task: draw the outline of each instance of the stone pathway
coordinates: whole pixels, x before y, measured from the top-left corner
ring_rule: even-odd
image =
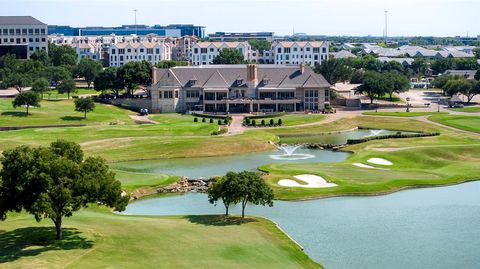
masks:
[[[241,124],[243,124],[244,116],[242,115],[236,115],[232,116],[232,121],[229,127],[228,126],[228,131],[226,135],[236,135],[241,134],[247,129]]]

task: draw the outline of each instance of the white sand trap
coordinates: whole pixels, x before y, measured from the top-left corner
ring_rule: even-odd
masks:
[[[381,158],[371,158],[367,160],[367,162],[380,165],[384,165],[388,166],[393,165],[393,163],[385,159]]]
[[[282,186],[289,187],[293,187],[314,188],[325,188],[334,187],[338,185],[334,183],[329,183],[323,178],[319,176],[315,175],[303,174],[305,175],[301,175],[293,176],[298,180],[306,182],[308,184],[299,184],[297,181],[289,179],[282,179],[278,181],[278,184]]]
[[[375,169],[375,167],[361,163],[353,163],[352,165],[363,168]]]

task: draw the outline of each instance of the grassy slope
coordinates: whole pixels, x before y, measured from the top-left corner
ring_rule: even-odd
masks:
[[[124,171],[116,169],[112,169],[115,173],[117,178],[122,184],[122,188],[128,192],[141,188],[146,187],[156,187],[168,185],[173,183],[178,180],[178,176],[172,176],[159,174]]]
[[[480,133],[480,116],[473,116],[453,115],[439,115],[435,116],[432,116],[428,119],[448,126],[450,126],[456,128],[474,132]]]
[[[29,116],[25,116],[25,108],[21,107],[13,108],[11,98],[7,98],[5,99],[0,99],[0,113],[1,117],[0,126],[17,126],[38,125],[61,124],[80,124],[103,123],[118,121],[126,123],[133,123],[133,121],[127,116],[133,112],[108,105],[96,104],[95,110],[87,114],[87,119],[84,119],[83,113],[74,111],[74,105],[73,100],[42,100],[39,108],[29,108]]]
[[[382,111],[378,112],[364,112],[363,115],[381,116],[385,116],[404,117],[414,117],[421,116],[430,115],[449,114],[446,112],[389,112]]]
[[[238,218],[233,218],[228,221],[216,216],[196,216],[158,217],[114,215],[104,210],[88,209],[80,212],[65,221],[65,239],[62,243],[54,240],[54,231],[51,221],[45,220],[38,224],[30,214],[11,214],[7,220],[3,222],[0,231],[0,263],[2,268],[167,268],[320,268],[320,266],[312,261],[284,234],[272,222],[259,218],[249,219],[249,222],[240,222]]]

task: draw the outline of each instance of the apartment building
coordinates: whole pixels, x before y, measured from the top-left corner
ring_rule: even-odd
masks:
[[[314,66],[317,64],[321,64],[321,62],[328,59],[329,55],[329,43],[322,41],[277,41],[272,44],[273,62],[275,64],[304,64]]]
[[[213,59],[220,53],[220,51],[226,48],[236,49],[240,51],[244,56],[244,60],[251,61],[253,56],[252,49],[248,42],[198,42],[192,46],[191,57],[190,57],[192,65],[209,65],[213,63]]]
[[[303,64],[297,65],[264,65],[248,64],[246,65],[213,65],[176,67],[168,69],[160,69],[154,68],[152,72],[152,84],[149,88],[151,99],[151,110],[155,112],[184,112],[194,110],[201,110],[206,112],[227,113],[267,112],[282,111],[290,112],[301,111],[322,111],[330,101],[330,85],[323,76],[314,72],[312,68]]]
[[[150,62],[151,64],[155,64],[161,61],[167,60],[171,60],[171,46],[168,44],[160,42],[145,42],[129,42],[110,44],[112,45],[108,48],[109,62],[109,66],[121,66],[131,61],[142,61],[144,60]]]
[[[198,38],[194,36],[184,36],[176,39],[174,45],[172,49],[172,59],[178,61],[190,61],[191,54],[193,45],[197,43],[198,42]]]
[[[17,58],[26,59],[36,50],[42,49],[48,51],[48,46],[47,25],[44,23],[30,16],[0,16],[0,56],[6,54],[15,54]]]

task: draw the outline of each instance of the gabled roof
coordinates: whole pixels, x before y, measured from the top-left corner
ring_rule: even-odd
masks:
[[[303,85],[303,87],[318,87],[316,86],[320,84],[319,80],[314,75],[315,74],[310,75]]]
[[[0,25],[47,25],[31,16],[0,16]]]
[[[227,83],[218,70],[215,71],[203,85],[204,88],[228,88],[230,85]]]
[[[246,65],[210,65],[206,66],[179,66],[169,69],[157,69],[157,76],[161,81],[167,72],[172,72],[178,80],[179,84],[183,87],[204,87],[214,88],[221,87],[225,88],[238,87],[243,87],[247,81],[247,69]],[[292,88],[303,87],[309,79],[307,86],[312,87],[330,87],[330,84],[319,74],[314,73],[312,68],[306,66],[302,74],[298,65],[258,65],[257,72],[259,87],[265,86],[271,88]],[[268,78],[268,84],[263,85],[263,78]],[[196,81],[192,86],[190,82],[192,78],[196,78]],[[242,84],[240,85],[236,82],[242,78]],[[309,80],[310,76],[315,77]]]

